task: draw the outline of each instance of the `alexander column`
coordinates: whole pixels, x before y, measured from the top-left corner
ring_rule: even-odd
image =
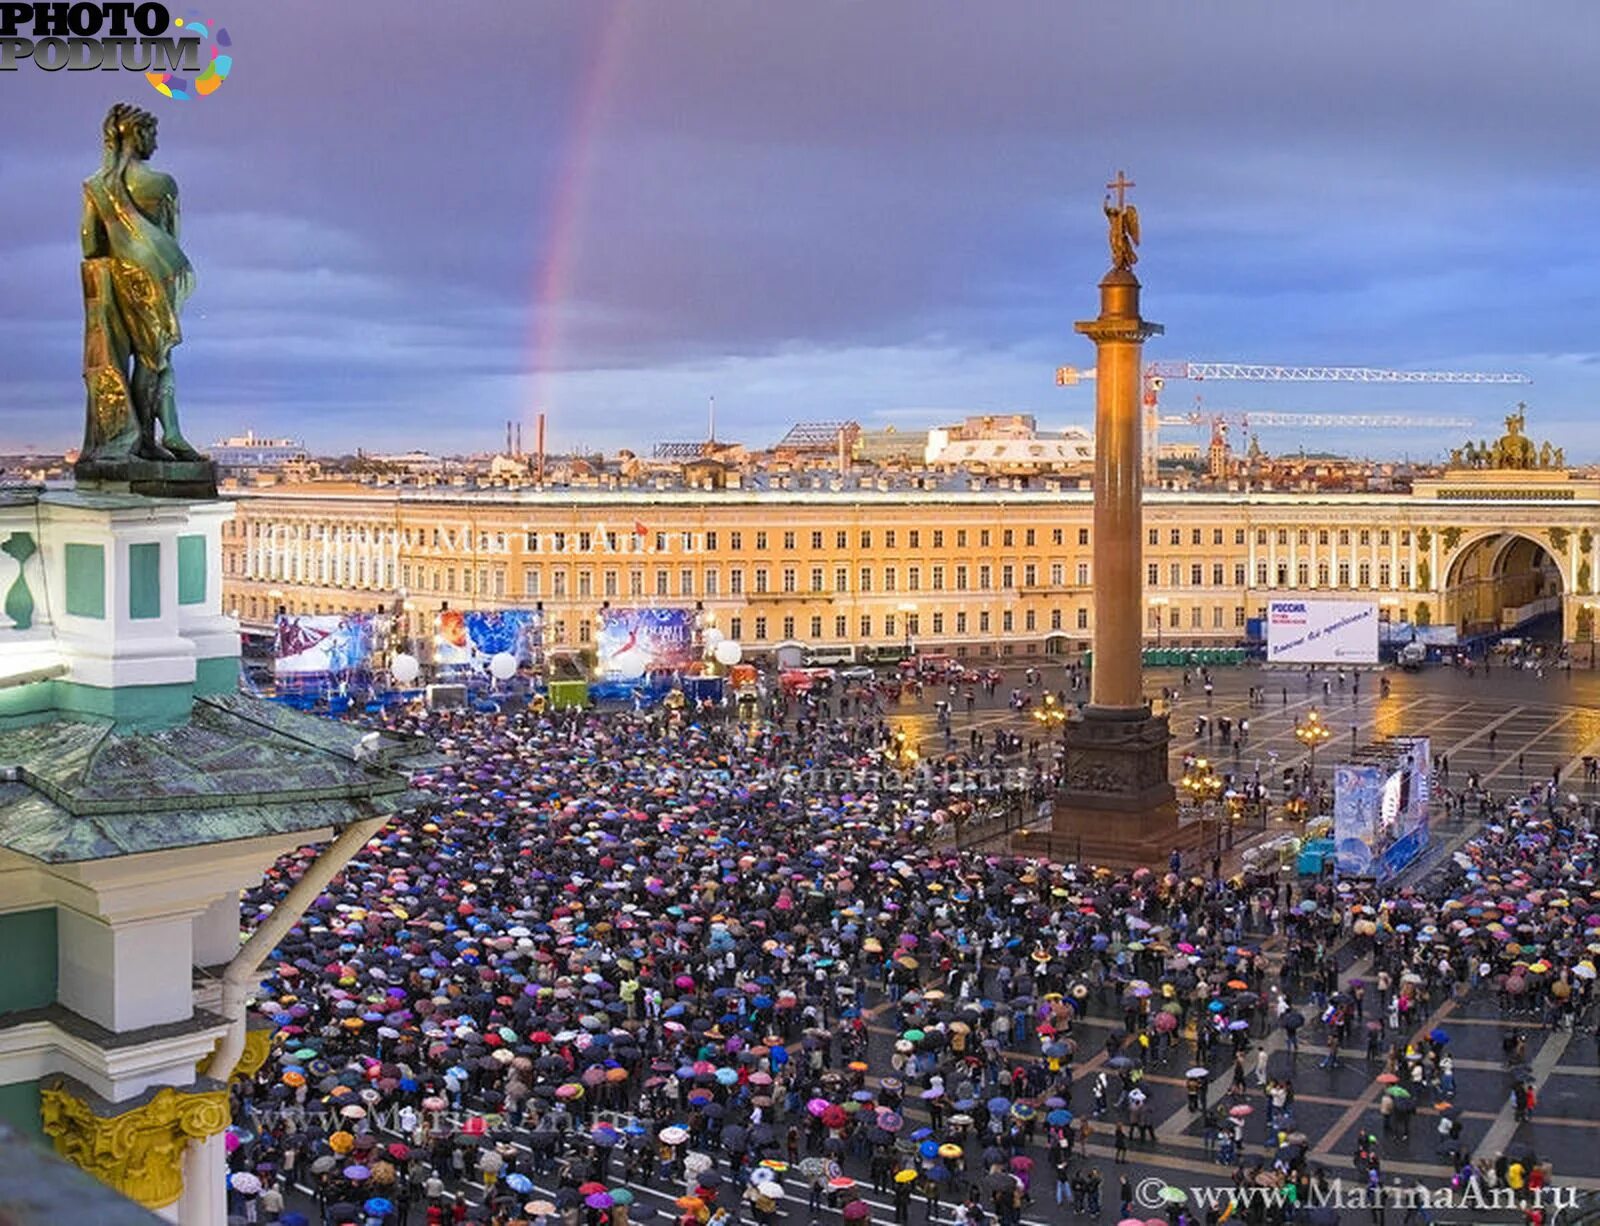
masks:
[[[1166,715],[1153,715],[1141,692],[1141,658],[1143,624],[1141,375],[1143,342],[1164,329],[1140,316],[1140,284],[1132,271],[1139,237],[1138,211],[1125,198],[1131,184],[1119,170],[1103,206],[1108,221],[1112,267],[1100,282],[1100,316],[1074,325],[1097,346],[1093,545],[1094,621],[1090,701],[1081,720],[1067,723],[1063,787],[1048,840],[1052,854],[1073,853],[1109,860],[1164,856],[1176,825],[1173,788],[1168,779],[1168,727]]]

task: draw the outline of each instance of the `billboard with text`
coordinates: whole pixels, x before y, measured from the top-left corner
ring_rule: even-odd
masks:
[[[274,659],[274,676],[281,679],[351,674],[367,667],[377,639],[377,622],[372,614],[346,614],[342,615],[279,615],[276,624]]]
[[[1267,608],[1267,660],[1268,664],[1329,665],[1377,664],[1378,660],[1378,608],[1373,601],[1320,599],[1292,596],[1269,600]]]
[[[695,660],[694,613],[691,609],[647,607],[627,609],[610,608],[602,611],[597,638],[598,665],[601,672],[636,677],[648,672],[683,669]]]

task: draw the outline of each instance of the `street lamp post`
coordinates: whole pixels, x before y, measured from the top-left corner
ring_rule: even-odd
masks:
[[[1590,645],[1589,660],[1589,670],[1595,670],[1595,634],[1596,630],[1595,623],[1596,611],[1600,609],[1600,605],[1592,601],[1585,601],[1581,607],[1588,613],[1588,632]]]
[[[1325,743],[1333,736],[1332,732],[1321,720],[1318,711],[1313,707],[1303,723],[1297,723],[1295,730],[1296,739],[1309,750],[1309,772],[1312,789],[1316,787],[1315,753],[1318,746]]]
[[[1158,650],[1162,645],[1164,610],[1170,603],[1170,598],[1163,596],[1151,596],[1149,600],[1149,606],[1156,611],[1157,646]]]
[[[915,615],[918,606],[914,603],[906,602],[898,606],[904,625],[904,648],[908,659],[913,654],[913,639],[911,618]]]
[[[1194,760],[1179,781],[1179,786],[1191,801],[1198,806],[1202,822],[1209,816],[1215,819],[1215,853],[1220,856],[1222,848],[1222,831],[1221,820],[1214,814],[1214,804],[1223,789],[1223,781],[1209,761],[1202,757]]]

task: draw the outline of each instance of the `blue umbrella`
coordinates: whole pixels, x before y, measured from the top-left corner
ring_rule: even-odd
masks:
[[[1011,1104],[1010,1100],[1004,1097],[996,1096],[987,1101],[987,1107],[990,1112],[994,1114],[1003,1114],[1009,1111]]]
[[[922,1158],[927,1159],[932,1159],[937,1157],[939,1147],[937,1142],[932,1140],[924,1140],[919,1147],[919,1153]]]
[[[506,1185],[519,1194],[529,1194],[534,1188],[530,1178],[517,1171],[507,1176]]]
[[[389,1200],[379,1197],[374,1197],[365,1202],[364,1209],[369,1214],[380,1216],[393,1212],[393,1205]]]
[[[1052,1127],[1065,1127],[1071,1123],[1073,1116],[1069,1110],[1057,1109],[1048,1113],[1046,1117],[1046,1124]]]

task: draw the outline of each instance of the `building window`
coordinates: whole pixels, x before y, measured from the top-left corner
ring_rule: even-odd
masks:
[[[843,550],[847,548],[847,541],[848,539],[846,530],[836,530],[836,549]]]
[[[1216,527],[1213,531],[1212,544],[1218,546],[1224,544],[1224,538],[1223,529]]]
[[[915,592],[920,590],[920,567],[916,566],[910,566],[907,570],[907,590]]]
[[[1267,530],[1263,528],[1258,528],[1256,534],[1256,541],[1258,546],[1265,546],[1268,542],[1268,537]]]
[[[1159,529],[1155,528],[1149,528],[1147,534],[1147,538],[1149,546],[1159,546]]]
[[[792,551],[796,546],[796,535],[794,531],[787,530],[782,533],[783,549],[787,551]]]
[[[913,550],[920,548],[920,531],[916,529],[908,530],[908,547]]]
[[[1340,561],[1337,567],[1337,578],[1338,586],[1347,588],[1350,584],[1350,563],[1346,561]]]
[[[944,616],[942,612],[934,612],[931,616],[931,630],[934,635],[941,635],[944,631]]]
[[[1076,566],[1076,585],[1080,587],[1084,587],[1088,585],[1090,581],[1090,571],[1089,564],[1085,562],[1079,562]]]
[[[1191,544],[1198,545],[1202,544],[1202,530],[1197,527],[1191,530]]]
[[[869,593],[873,590],[872,585],[872,572],[870,567],[863,566],[859,569],[857,591],[863,593]]]
[[[1224,611],[1222,606],[1218,605],[1213,607],[1213,613],[1212,624],[1214,629],[1221,629],[1224,625]]]
[[[796,624],[795,619],[792,615],[785,615],[782,619],[782,633],[785,640],[795,638],[795,628]]]
[[[992,573],[990,565],[986,564],[980,564],[978,571],[978,587],[980,591],[986,591],[991,590],[992,584]]]
[[[1371,563],[1363,561],[1359,564],[1358,571],[1358,585],[1363,588],[1369,587],[1371,582]]]
[[[988,548],[991,544],[991,531],[987,528],[979,530],[979,548]]]
[[[960,564],[955,567],[955,588],[959,591],[964,591],[968,590],[968,581],[969,579],[968,568],[965,564]]]
[[[810,620],[810,636],[812,640],[817,640],[821,638],[823,631],[823,624],[821,615],[813,615]]]
[[[1050,611],[1050,623],[1052,631],[1058,631],[1062,629],[1062,622],[1061,609],[1058,607],[1053,607]]]
[[[942,549],[944,546],[944,533],[942,529],[936,529],[932,531],[932,547],[936,549]]]
[[[1002,591],[1011,591],[1014,587],[1014,567],[1010,564],[1003,564],[1001,568],[1001,581],[1000,586]]]
[[[754,633],[757,641],[765,641],[767,637],[767,621],[765,616],[757,616],[754,620]]]
[[[1240,562],[1234,564],[1233,571],[1233,586],[1244,587],[1247,581],[1247,571],[1245,563]]]
[[[1030,588],[1037,585],[1037,568],[1036,564],[1030,563],[1025,563],[1023,570],[1023,585]]]
[[[847,568],[842,566],[834,568],[834,591],[842,593],[846,591],[848,586],[848,573]]]
[[[602,585],[604,597],[613,598],[618,597],[618,573],[614,570],[609,569],[603,572],[603,581]]]
[[[1181,545],[1182,534],[1181,529],[1175,528],[1169,529],[1169,543],[1173,546]]]
[[[537,598],[541,593],[541,573],[535,568],[526,568],[523,572],[523,595]]]
[[[891,566],[884,569],[883,591],[888,592],[892,592],[897,590],[897,569]]]
[[[810,569],[810,591],[814,593],[822,593],[824,590],[824,567],[817,566]]]
[[[1399,566],[1398,575],[1400,588],[1408,590],[1411,586],[1411,575],[1409,563],[1403,562]]]
[[[1358,543],[1362,546],[1369,546],[1371,542],[1371,534],[1369,530],[1364,529],[1359,531]]]
[[[1014,533],[1012,529],[1008,528],[1002,530],[1002,548],[1010,548],[1014,546]]]
[[[1297,544],[1303,546],[1309,544],[1309,531],[1306,529],[1299,529],[1297,536]]]
[[[1051,564],[1050,571],[1050,584],[1055,587],[1059,587],[1064,586],[1065,581],[1064,576],[1064,563],[1056,562]]]
[[[1181,586],[1182,578],[1182,564],[1177,562],[1173,562],[1169,564],[1168,572],[1169,574],[1169,586],[1175,588]]]
[[[1387,588],[1391,586],[1391,568],[1388,562],[1380,563],[1379,570],[1379,586],[1383,588]]]
[[[704,577],[704,593],[707,597],[719,595],[719,572],[715,569],[706,569]]]
[[[738,551],[742,550],[742,531],[735,530],[730,532],[730,537],[729,546],[731,551]]]
[[[797,573],[794,567],[783,567],[781,574],[783,593],[794,593],[797,589]]]
[[[988,610],[980,610],[979,615],[979,634],[990,634],[990,614]]]
[[[1287,562],[1279,562],[1277,568],[1276,581],[1278,587],[1287,587],[1289,583],[1289,571]]]
[[[1304,588],[1309,585],[1309,564],[1305,561],[1299,561],[1296,565],[1296,582],[1299,587]]]
[[[587,568],[582,568],[577,573],[577,593],[580,598],[592,597],[592,571]]]
[[[1224,584],[1224,564],[1219,562],[1212,564],[1212,585],[1220,587]]]
[[[1036,630],[1036,614],[1034,609],[1030,608],[1024,611],[1024,631],[1032,631]]]
[[[967,531],[964,529],[958,529],[956,533],[956,544],[958,548],[965,548],[967,545]]]
[[[1391,534],[1389,530],[1384,529],[1379,532],[1379,546],[1387,546],[1391,544]]]
[[[592,633],[591,622],[587,619],[581,619],[579,623],[579,639],[580,643],[587,643],[591,641]]]
[[[870,614],[861,614],[859,622],[859,629],[860,637],[864,640],[870,639],[872,635],[872,619]]]
[[[945,586],[944,577],[944,569],[943,565],[934,565],[931,569],[930,582],[931,590],[938,591],[943,591]]]
[[[729,628],[729,632],[731,639],[738,640],[743,637],[742,617],[738,616],[734,616],[730,619]]]
[[[1159,586],[1159,564],[1154,562],[1146,563],[1147,567],[1146,585],[1150,587],[1155,587]]]
[[[884,617],[884,633],[885,637],[893,637],[896,633],[896,615],[887,613]]]
[[[1191,609],[1191,627],[1195,629],[1199,629],[1203,627],[1203,610],[1200,606],[1196,606]]]
[[[764,531],[757,531],[755,535],[755,549],[758,551],[766,551],[768,546],[767,533]]]
[[[840,614],[835,616],[834,623],[834,637],[841,640],[847,636],[847,620],[846,615]]]
[[[768,590],[768,572],[766,568],[762,567],[757,567],[754,573],[755,587],[755,594],[765,594]]]
[[[872,537],[871,530],[860,530],[859,539],[861,549],[868,549],[872,548]]]
[[[955,619],[955,633],[964,635],[967,631],[967,615],[964,611],[958,610]]]
[[[1014,628],[1014,620],[1013,613],[1010,609],[1002,610],[1002,633],[1011,633]]]
[[[707,531],[704,535],[704,546],[707,551],[716,551],[718,544],[718,533],[713,530]]]
[[[1322,587],[1328,586],[1330,581],[1330,568],[1328,563],[1320,561],[1317,565],[1317,586]]]
[[[1246,610],[1244,606],[1236,606],[1234,610],[1234,626],[1238,628],[1246,626]]]
[[[905,623],[905,632],[908,637],[916,635],[920,633],[920,615],[915,613],[906,614]]]
[[[1350,534],[1348,529],[1338,530],[1337,539],[1338,544],[1342,546],[1347,546],[1350,542]]]
[[[1190,584],[1193,586],[1202,586],[1204,581],[1203,573],[1204,568],[1202,563],[1192,563],[1190,567]]]
[[[1078,531],[1078,543],[1080,547],[1087,547],[1090,543],[1090,529],[1081,527]]]
[[[729,587],[730,595],[742,595],[744,591],[744,573],[742,568],[731,568],[730,573],[730,582]]]
[[[692,568],[682,568],[679,572],[679,588],[678,595],[683,596],[692,596],[694,592],[694,572]]]
[[[823,533],[819,530],[815,530],[811,532],[811,550],[820,551],[823,547]]]

